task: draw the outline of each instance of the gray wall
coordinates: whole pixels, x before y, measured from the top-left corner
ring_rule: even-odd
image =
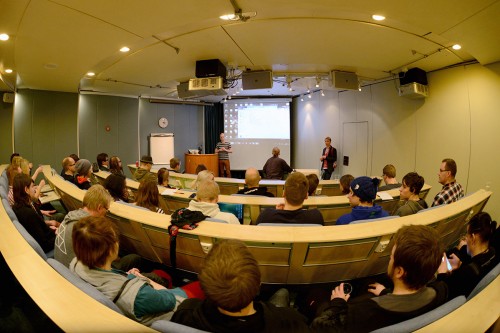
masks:
[[[29,90],[17,90],[14,107],[14,140],[15,150],[34,164],[49,164],[60,171],[62,158],[77,151],[77,120],[78,94],[70,93]]]
[[[148,99],[141,99],[139,102],[140,146],[140,153],[135,160],[139,160],[139,155],[149,154],[149,137],[151,133],[174,133],[174,155],[181,160],[182,165],[181,169],[184,169],[184,155],[189,149],[196,148],[202,143],[204,147],[204,127],[203,106],[168,104],[150,103]],[[158,121],[161,117],[166,117],[169,122],[167,128],[159,128]]]
[[[122,161],[122,165],[127,176],[131,176],[126,165],[136,161],[138,154],[138,99],[112,96],[96,95],[80,95],[78,119],[79,125],[79,157],[88,159],[92,162],[96,162],[96,158],[98,154],[103,152],[107,153],[109,157],[116,156],[120,157]]]
[[[12,130],[13,108],[13,104],[5,103],[0,98],[0,164],[5,164],[9,163],[9,159],[11,154],[13,153],[12,148]],[[0,92],[0,96],[4,93]]]
[[[332,92],[324,97],[316,94],[311,100],[307,99],[303,102],[294,98],[294,120],[298,125],[293,128],[294,167],[299,168],[318,168],[317,161],[321,152],[324,136],[331,135],[334,145],[339,150],[338,159],[342,161],[343,138],[349,133],[342,133],[345,124],[351,122],[368,122],[368,146],[366,175],[380,176],[384,165],[390,163],[396,165],[398,181],[408,172],[415,171],[424,176],[427,183],[433,186],[427,200],[428,204],[441,187],[437,180],[437,175],[442,158],[454,158],[458,166],[457,180],[470,193],[487,186],[493,191],[500,189],[500,177],[498,171],[500,156],[497,151],[500,146],[500,111],[500,62],[486,66],[476,64],[428,73],[430,96],[423,100],[413,100],[398,96],[394,82],[387,82],[365,87],[360,91]],[[493,195],[485,209],[496,219],[500,218],[500,197]],[[343,168],[339,167],[338,173],[343,175]]]

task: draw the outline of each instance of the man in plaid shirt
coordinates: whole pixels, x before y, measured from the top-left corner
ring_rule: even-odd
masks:
[[[458,200],[464,196],[464,192],[462,186],[456,182],[455,177],[457,170],[456,162],[453,159],[447,158],[442,160],[442,163],[438,175],[439,179],[439,183],[443,185],[441,190],[435,197],[432,206],[436,206],[450,203],[454,202]]]

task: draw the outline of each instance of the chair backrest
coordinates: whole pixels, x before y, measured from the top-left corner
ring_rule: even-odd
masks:
[[[401,333],[412,332],[425,326],[445,316],[464,304],[466,300],[464,296],[459,296],[444,304],[426,313],[414,318],[389,326],[385,327],[372,331],[372,333]]]
[[[31,247],[45,260],[49,259],[48,258],[47,254],[44,252],[42,248],[34,238],[29,234],[21,223],[16,219],[11,221],[13,222],[13,223],[16,228]],[[53,256],[53,250],[48,254]]]
[[[379,218],[372,219],[360,220],[353,221],[349,224],[359,224],[363,223],[376,222],[390,219],[399,218],[399,216],[388,216]]]
[[[271,226],[290,227],[312,227],[323,226],[320,224],[304,224],[286,223],[260,223],[259,226]]]
[[[500,273],[500,263],[498,263],[495,267],[482,278],[476,286],[471,292],[467,298],[467,301],[474,297],[476,295],[480,292],[494,280]]]
[[[123,315],[123,312],[108,298],[93,286],[88,283],[70,271],[66,266],[54,259],[48,259],[47,261],[51,267],[55,270],[62,276],[78,288],[97,301],[111,309]]]
[[[218,204],[219,208],[222,212],[226,212],[234,214],[240,222],[240,224],[243,223],[243,216],[244,218],[243,209],[243,204],[241,204],[225,203],[219,202]]]
[[[163,333],[173,333],[171,332],[180,333],[208,333],[208,332],[200,330],[187,326],[176,323],[171,321],[165,320],[159,320],[153,323],[152,322],[151,328]]]
[[[11,221],[16,220],[17,220],[17,217],[9,203],[7,199],[6,198],[2,198],[2,203],[7,214],[11,220]]]
[[[210,218],[206,218],[205,221],[207,221],[219,223],[223,223],[227,224],[228,222],[224,220],[215,218],[208,217]]]

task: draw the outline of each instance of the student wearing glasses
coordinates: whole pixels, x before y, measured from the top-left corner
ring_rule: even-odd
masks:
[[[462,186],[456,182],[455,177],[457,171],[457,167],[456,163],[453,159],[447,158],[442,160],[442,161],[438,175],[439,183],[443,185],[441,190],[435,197],[432,206],[436,206],[444,204],[448,204],[454,202],[458,200],[464,196],[464,192]]]
[[[67,181],[72,182],[70,183],[75,183],[75,181],[74,176],[76,171],[75,166],[76,162],[75,161],[72,157],[65,157],[62,162],[62,169],[61,176]]]

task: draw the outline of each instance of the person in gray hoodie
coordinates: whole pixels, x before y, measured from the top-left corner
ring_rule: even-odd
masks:
[[[68,267],[71,261],[75,256],[72,244],[72,231],[74,224],[84,217],[91,216],[105,216],[109,208],[110,204],[113,200],[109,193],[106,191],[102,185],[92,185],[86,193],[83,199],[83,208],[71,211],[66,215],[58,230],[55,242],[55,251],[54,256],[56,260]]]
[[[219,188],[216,182],[212,180],[205,180],[198,183],[198,188],[195,199],[190,201],[188,209],[192,211],[201,211],[204,215],[209,216],[212,218],[223,220],[230,224],[240,224],[239,221],[235,215],[231,213],[221,212],[217,203],[219,194],[220,193]]]

